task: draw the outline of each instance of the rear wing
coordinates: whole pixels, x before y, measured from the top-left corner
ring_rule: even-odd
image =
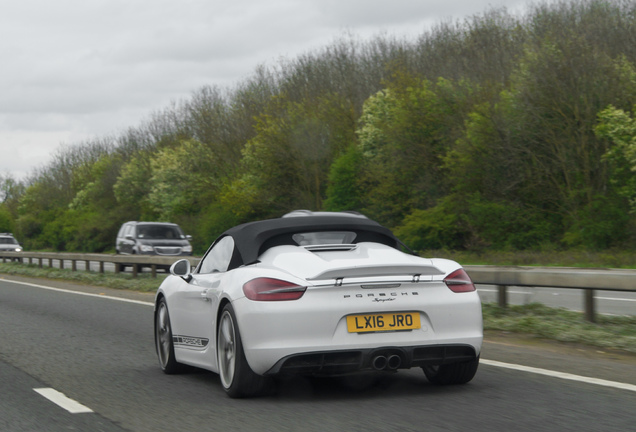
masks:
[[[433,266],[415,265],[405,265],[393,264],[389,266],[359,266],[346,268],[332,269],[318,274],[308,279],[309,280],[341,279],[346,278],[381,277],[386,276],[410,276],[414,277],[425,276],[436,276],[443,275],[446,273]]]

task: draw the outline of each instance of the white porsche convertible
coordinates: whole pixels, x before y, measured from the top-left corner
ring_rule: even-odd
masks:
[[[155,310],[155,340],[160,366],[168,374],[177,373],[183,364],[218,372],[223,387],[230,397],[243,397],[257,394],[268,388],[273,377],[287,374],[336,375],[368,370],[389,371],[421,367],[429,381],[435,384],[464,384],[476,374],[483,337],[481,303],[472,281],[458,263],[443,259],[426,259],[402,252],[402,246],[390,230],[359,214],[316,212],[293,212],[286,217],[243,224],[228,230],[215,241],[193,271],[185,258],[173,264],[170,274],[157,290]]]

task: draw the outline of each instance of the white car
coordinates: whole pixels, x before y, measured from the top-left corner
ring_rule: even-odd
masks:
[[[0,233],[0,251],[18,252],[22,252],[23,250],[21,246],[11,233]]]
[[[160,365],[167,374],[177,373],[184,364],[218,372],[223,387],[230,397],[252,396],[266,390],[276,376],[292,374],[315,375],[337,375],[369,370],[386,371],[421,367],[429,380],[436,384],[462,384],[472,380],[477,370],[483,337],[481,303],[472,281],[458,263],[443,259],[427,259],[402,252],[402,245],[387,228],[358,214],[295,212],[286,217],[243,224],[226,231],[211,246],[194,271],[186,259],[173,263],[170,274],[157,290],[155,310],[155,342]]]

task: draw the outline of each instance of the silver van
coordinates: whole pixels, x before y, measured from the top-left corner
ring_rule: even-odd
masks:
[[[185,235],[179,226],[173,223],[157,222],[143,222],[131,221],[123,224],[118,233],[116,241],[116,252],[119,254],[129,254],[152,255],[177,256],[192,255],[191,236]]]

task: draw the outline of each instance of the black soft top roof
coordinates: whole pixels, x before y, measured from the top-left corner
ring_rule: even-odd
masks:
[[[356,233],[355,243],[366,242],[376,242],[398,249],[400,243],[390,230],[376,222],[366,218],[337,215],[324,215],[314,216],[291,217],[251,222],[233,227],[222,234],[219,239],[226,236],[232,236],[235,242],[235,253],[229,268],[234,268],[244,264],[250,264],[256,262],[259,255],[269,248],[280,245],[297,245],[292,236],[298,233],[328,231],[350,231]]]

